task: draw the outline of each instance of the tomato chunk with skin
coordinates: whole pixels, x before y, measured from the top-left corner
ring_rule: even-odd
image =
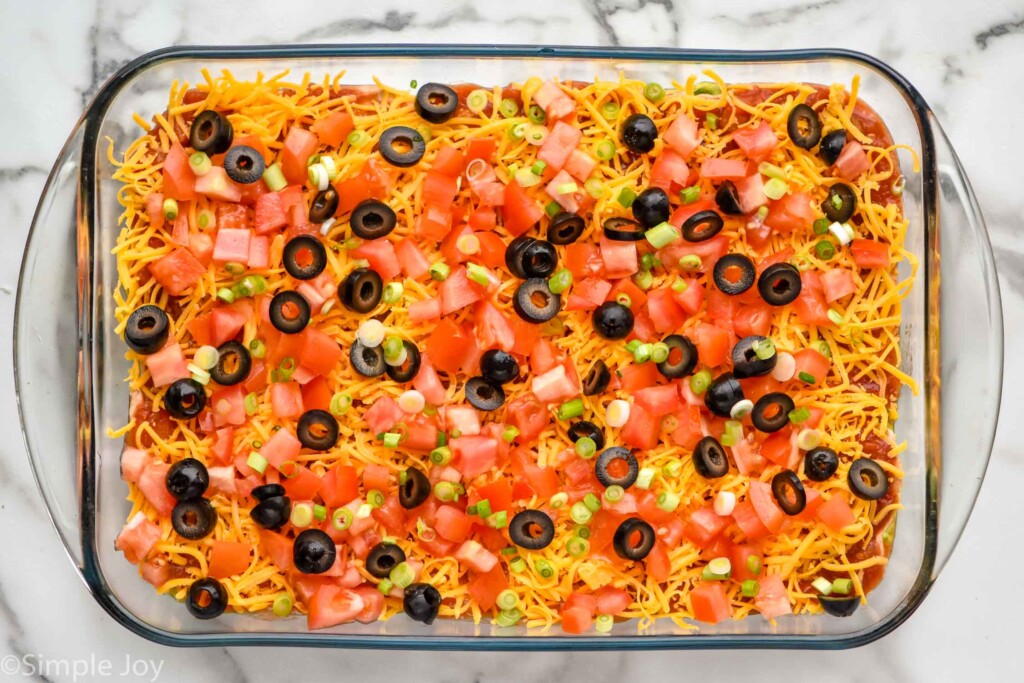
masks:
[[[721,581],[705,582],[690,591],[690,604],[696,620],[714,624],[730,619],[732,615],[732,610]]]
[[[307,624],[310,630],[326,628],[353,621],[362,612],[365,603],[358,593],[353,590],[329,584],[325,584],[318,589],[308,605]]]
[[[582,137],[582,132],[573,126],[558,120],[541,146],[537,154],[538,159],[545,162],[551,169],[557,171],[563,168]]]
[[[123,552],[127,560],[133,564],[138,564],[146,558],[163,536],[159,527],[148,519],[144,513],[139,511],[127,523],[115,540],[115,548]]]
[[[207,270],[192,254],[187,248],[177,248],[166,255],[148,264],[148,268],[154,279],[172,296],[180,296],[196,284],[201,277],[206,274]]]
[[[498,564],[498,558],[475,540],[467,540],[455,551],[454,556],[459,563],[477,572],[486,573],[494,569]]]
[[[292,126],[285,138],[281,161],[284,174],[289,183],[303,185],[307,179],[307,162],[309,158],[316,150],[319,145],[316,133],[303,129],[297,126]]]

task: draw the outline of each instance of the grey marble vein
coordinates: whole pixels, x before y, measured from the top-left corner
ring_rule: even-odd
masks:
[[[994,25],[975,35],[974,39],[976,43],[981,50],[987,49],[992,42],[999,38],[1024,31],[1024,19],[1019,19],[1002,22]]]

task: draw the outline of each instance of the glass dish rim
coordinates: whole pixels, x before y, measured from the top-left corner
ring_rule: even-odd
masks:
[[[668,48],[445,44],[347,45],[304,45],[216,46],[175,46],[148,52],[122,67],[99,88],[68,141],[70,146],[81,126],[82,161],[79,176],[79,327],[80,351],[94,352],[92,289],[93,257],[91,248],[96,204],[96,151],[100,123],[113,100],[139,71],[165,62],[183,59],[248,59],[377,57],[621,59],[640,62],[785,63],[842,60],[859,64],[882,75],[902,94],[919,126],[922,139],[922,204],[926,236],[937,231],[938,183],[932,110],[914,86],[889,65],[863,52],[841,49],[757,50],[753,51]],[[924,557],[917,576],[905,598],[884,619],[860,631],[841,635],[749,635],[727,634],[692,637],[669,635],[588,638],[554,635],[541,638],[497,636],[481,638],[463,636],[351,635],[313,632],[185,634],[154,627],[125,610],[112,595],[102,571],[95,546],[96,460],[93,400],[94,353],[79,364],[79,483],[81,523],[79,538],[83,559],[81,574],[90,592],[110,616],[134,633],[163,645],[185,646],[280,645],[384,649],[463,650],[638,650],[702,648],[839,649],[861,646],[885,636],[909,618],[926,596],[933,582],[938,536],[936,477],[926,476]],[[924,288],[926,321],[938,326],[938,297]],[[925,386],[923,400],[936,410],[939,404],[938,383],[932,382]],[[938,357],[938,342],[925,335],[924,358]],[[938,434],[928,438],[928,450],[939,449]],[[52,173],[46,184],[47,191],[54,177]],[[83,249],[89,258],[81,259]],[[82,235],[83,224],[89,233]]]

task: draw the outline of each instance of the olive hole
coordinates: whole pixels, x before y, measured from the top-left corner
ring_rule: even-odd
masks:
[[[627,461],[623,458],[616,458],[609,462],[606,468],[607,473],[612,477],[616,479],[620,479],[626,476],[629,471],[629,466]]]
[[[376,365],[378,358],[376,354],[374,349],[366,347],[362,352],[363,360],[366,365],[371,367]]]
[[[253,168],[254,164],[254,160],[250,157],[244,155],[240,155],[237,162],[240,169],[245,170],[249,170]]]
[[[788,280],[784,279],[779,279],[772,283],[772,291],[777,294],[782,294],[787,293],[790,289],[790,284]]]
[[[540,291],[533,291],[530,296],[531,303],[535,306],[539,308],[544,308],[548,303],[548,297],[547,293]]]
[[[199,131],[199,135],[200,139],[205,141],[208,138],[213,134],[213,123],[209,120],[205,120],[200,124]]]
[[[642,546],[644,542],[644,538],[643,534],[639,531],[633,531],[629,536],[627,540],[628,546],[633,549],[638,549]]]
[[[368,227],[372,228],[381,227],[384,223],[383,216],[375,212],[367,212],[363,218],[363,224]]]
[[[226,373],[231,374],[237,370],[240,362],[238,354],[230,353],[222,357],[221,363]]]
[[[682,350],[678,348],[674,347],[670,349],[668,359],[667,358],[668,363],[672,365],[676,365],[682,362],[683,356]]]
[[[186,395],[181,397],[181,404],[183,408],[190,408],[195,405],[196,398],[192,395]]]
[[[288,301],[280,309],[281,313],[286,319],[291,320],[297,319],[300,313],[298,307],[292,302]]]
[[[153,317],[143,317],[138,322],[138,326],[140,330],[147,331],[153,329],[156,325],[156,319]]]
[[[536,523],[532,522],[523,527],[524,533],[529,537],[534,539],[539,538],[543,533],[542,526]]]
[[[382,568],[389,569],[395,566],[395,560],[392,556],[388,555],[384,555],[379,558],[378,563]]]
[[[485,401],[488,401],[492,399],[495,393],[494,388],[486,384],[479,387],[476,392],[479,397]]]
[[[439,106],[447,104],[449,99],[448,96],[442,93],[431,93],[428,97],[429,103],[436,106]]]
[[[360,297],[366,300],[370,300],[373,296],[375,288],[373,283],[367,280],[361,284],[360,289]]]
[[[391,146],[394,151],[399,154],[405,154],[409,152],[413,149],[412,141],[406,137],[395,137],[391,142]]]
[[[183,516],[183,520],[185,524],[191,526],[196,525],[198,521],[198,517],[195,512],[191,511],[187,511]],[[204,593],[205,596],[205,590]]]
[[[210,606],[213,600],[209,590],[204,589],[199,592],[195,599],[195,602],[198,607],[203,608]]]
[[[728,266],[723,273],[723,278],[730,283],[738,283],[742,280],[744,272],[743,269],[738,266]]]
[[[872,488],[878,486],[879,482],[875,472],[868,470],[861,470],[860,475],[861,481],[867,486]]]

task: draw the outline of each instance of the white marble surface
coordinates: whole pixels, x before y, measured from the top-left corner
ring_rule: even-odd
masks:
[[[1024,97],[1024,2],[1011,0],[907,2],[888,0],[717,0],[569,0],[538,2],[319,2],[251,0],[229,9],[228,2],[23,2],[0,0],[0,86],[5,102],[0,111],[0,215],[4,218],[0,265],[0,317],[4,331],[10,329],[21,249],[44,178],[67,134],[99,84],[120,65],[139,54],[165,45],[319,42],[459,42],[748,48],[845,47],[869,52],[889,62],[916,84],[937,110],[974,183],[989,223],[1001,273],[1008,347],[1016,348],[1024,323],[1024,240],[1020,235],[1024,205],[1019,172],[1024,123],[1019,114]],[[179,650],[160,647],[128,633],[103,613],[76,578],[47,519],[19,438],[10,364],[10,336],[0,338],[0,423],[9,437],[0,441],[0,536],[5,550],[0,566],[0,678],[12,673],[4,656],[14,654],[49,667],[37,680],[73,680],[72,660],[109,660],[115,677],[123,671],[126,659],[161,662],[159,681],[348,680],[484,681],[755,680],[960,681],[981,670],[994,680],[1022,680],[1019,652],[1020,572],[1024,559],[1019,529],[1004,521],[1024,515],[1024,440],[1015,432],[1024,401],[1024,361],[1012,355],[1007,358],[1002,426],[982,494],[959,548],[922,608],[895,633],[868,647],[846,652],[731,652],[539,654],[404,653],[262,649]],[[95,668],[77,680],[97,680],[103,672]]]

